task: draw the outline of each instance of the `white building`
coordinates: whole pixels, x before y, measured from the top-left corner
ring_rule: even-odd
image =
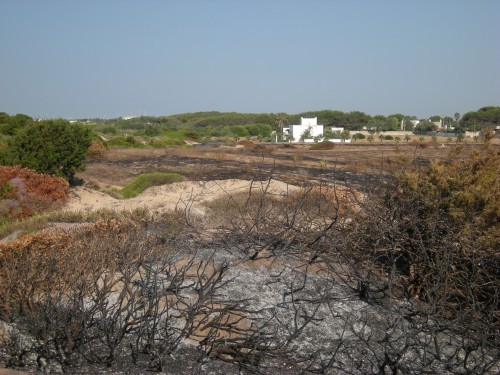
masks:
[[[293,136],[292,142],[297,142],[301,141],[308,142],[314,142],[314,137],[323,137],[323,125],[317,123],[317,117],[311,118],[301,118],[301,125],[292,125],[288,128],[284,128],[284,133]],[[305,135],[308,138],[304,138]]]

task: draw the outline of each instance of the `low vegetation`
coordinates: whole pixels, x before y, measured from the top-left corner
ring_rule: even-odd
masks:
[[[34,172],[28,168],[0,166],[0,224],[4,224],[14,220],[28,217],[55,207],[65,201],[68,197],[68,184],[64,179]]]
[[[176,182],[181,182],[185,180],[185,177],[179,174],[175,173],[164,173],[158,172],[156,173],[150,173],[142,174],[134,179],[127,185],[120,189],[110,189],[109,191],[115,195],[125,198],[132,198],[137,196],[149,187],[170,184]]]
[[[335,144],[332,142],[327,141],[323,141],[314,144],[310,146],[310,150],[330,150],[334,148],[335,148]]]

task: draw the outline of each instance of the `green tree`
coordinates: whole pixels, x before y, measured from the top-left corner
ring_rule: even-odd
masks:
[[[419,131],[421,135],[424,132],[436,131],[437,130],[437,126],[433,123],[431,121],[425,120],[421,120],[419,124],[415,127],[415,131]]]
[[[461,125],[468,128],[473,128],[482,129],[485,127],[491,126],[495,127],[500,125],[500,106],[486,106],[488,107],[483,107],[476,111],[469,112],[463,115],[460,121]]]
[[[352,137],[353,140],[364,139],[366,138],[364,134],[360,133],[355,133]]]
[[[302,134],[300,140],[303,141],[306,139],[310,139],[312,138],[311,127],[308,127]]]
[[[9,149],[10,153],[10,163],[20,165],[35,170],[40,173],[45,173],[65,178],[69,180],[73,178],[75,173],[85,169],[85,159],[92,137],[90,129],[86,128],[79,124],[71,124],[67,121],[63,120],[48,120],[33,123],[20,130],[14,138]]]
[[[246,128],[250,136],[256,136],[260,135],[263,137],[267,138],[271,136],[272,132],[273,131],[271,126],[267,124],[263,124],[257,123],[255,124],[247,125],[247,127]],[[239,135],[241,136],[245,136],[247,135],[241,134]]]
[[[32,118],[26,115],[22,114],[18,114],[14,116],[10,116],[4,112],[0,112],[0,134],[10,135],[14,135],[17,130],[25,126],[32,121]]]
[[[351,130],[360,130],[370,122],[371,118],[371,116],[359,111],[352,111],[347,115],[345,127]]]
[[[334,134],[330,127],[325,127],[325,128],[323,132],[323,136],[325,140],[332,139],[334,138]]]
[[[413,120],[416,120],[415,116],[406,116],[403,121],[403,130],[408,131],[410,131],[414,129],[414,125]]]
[[[399,119],[399,117],[393,116],[389,116],[386,121],[386,130],[397,130],[400,128],[400,124],[401,122]]]
[[[351,138],[350,133],[348,129],[344,129],[341,133],[341,138],[342,142],[344,142],[349,139]]]
[[[395,118],[397,120],[398,124],[402,124],[400,123],[404,120],[405,116],[403,114],[395,113],[397,114],[392,114],[387,117],[390,118]]]

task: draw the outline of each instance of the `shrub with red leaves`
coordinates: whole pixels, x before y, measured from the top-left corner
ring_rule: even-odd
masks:
[[[0,166],[0,210],[5,215],[11,218],[20,218],[29,216],[35,213],[43,211],[51,207],[54,203],[66,201],[68,197],[68,182],[62,178],[37,173],[27,168],[23,168],[18,166]]]

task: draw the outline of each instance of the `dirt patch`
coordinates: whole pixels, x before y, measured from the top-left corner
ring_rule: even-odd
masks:
[[[206,208],[203,203],[222,197],[250,191],[258,192],[266,189],[269,194],[281,195],[299,188],[276,180],[268,182],[253,181],[230,179],[232,180],[200,181],[187,181],[149,188],[137,197],[125,200],[114,198],[107,194],[82,186],[76,187],[71,191],[70,198],[63,210],[72,211],[89,211],[101,209],[111,209],[117,211],[145,208],[154,212],[163,212],[176,209],[187,210],[194,214],[204,215]]]

